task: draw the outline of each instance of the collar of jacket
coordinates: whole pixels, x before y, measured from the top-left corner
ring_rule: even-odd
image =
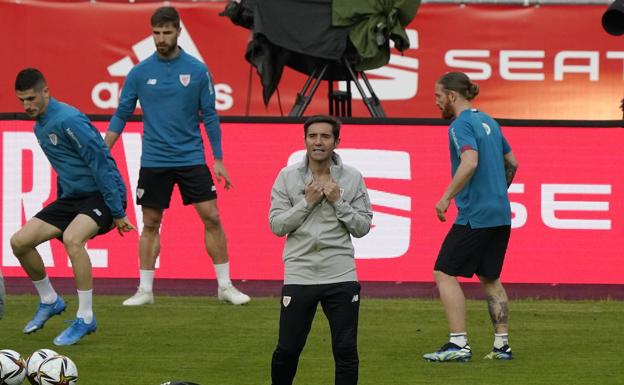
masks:
[[[59,108],[59,103],[56,99],[51,96],[50,96],[46,110],[40,115],[36,118],[36,121],[43,125],[47,124],[49,116],[53,115],[55,111]]]
[[[332,163],[330,167],[330,175],[334,180],[338,180],[342,172],[343,167],[343,163],[341,157],[335,152],[334,152],[331,159]],[[306,152],[303,160],[299,164],[298,169],[306,185],[310,183],[313,179],[312,173],[308,167],[308,157]]]

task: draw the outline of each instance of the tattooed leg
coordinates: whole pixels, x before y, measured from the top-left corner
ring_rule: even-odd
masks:
[[[507,297],[503,298],[493,296],[488,296],[487,300],[490,317],[496,333],[507,333],[508,329],[508,318],[509,314]]]
[[[494,281],[490,281],[483,279],[481,281],[487,296],[488,309],[492,323],[496,333],[508,333],[509,311],[508,302],[508,298],[504,288],[498,279]]]

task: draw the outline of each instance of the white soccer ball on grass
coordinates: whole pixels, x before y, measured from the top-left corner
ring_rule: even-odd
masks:
[[[25,378],[26,374],[26,366],[24,361],[19,352],[8,349],[0,350],[0,384],[13,385],[21,385]]]
[[[39,349],[31,354],[26,361],[26,377],[31,385],[39,385],[37,377],[39,367],[44,360],[51,357],[58,355],[56,351],[49,349]]]
[[[57,355],[46,359],[40,364],[37,376],[37,378],[39,385],[75,385],[78,380],[78,371],[74,362],[68,357],[61,355]]]

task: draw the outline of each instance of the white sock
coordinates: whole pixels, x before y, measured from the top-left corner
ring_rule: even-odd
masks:
[[[153,290],[153,284],[155,272],[154,270],[142,270],[141,268],[140,273],[140,283],[139,287],[141,288],[146,292],[152,292]]]
[[[231,283],[229,271],[229,262],[225,262],[227,263],[218,264],[214,264],[214,267],[219,287],[226,287],[230,285],[231,285]]]
[[[84,291],[80,290],[77,290],[79,302],[79,305],[77,313],[77,317],[82,318],[85,323],[89,324],[93,321],[92,298],[93,290],[88,290]]]
[[[450,333],[449,336],[449,342],[453,343],[458,346],[462,348],[467,345],[468,341],[467,336],[467,332],[463,332],[461,333]]]
[[[499,349],[506,345],[508,345],[508,333],[503,333],[499,334],[495,333],[494,346],[493,344],[494,347]]]
[[[40,297],[41,303],[46,304],[50,304],[54,303],[57,299],[58,295],[52,286],[48,276],[43,279],[38,281],[32,281]]]

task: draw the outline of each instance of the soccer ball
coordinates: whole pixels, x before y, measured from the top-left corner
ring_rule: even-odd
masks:
[[[39,385],[75,385],[78,380],[78,372],[75,363],[67,357],[62,355],[55,355],[57,356],[50,357],[44,360],[39,367],[37,377]]]
[[[5,349],[0,351],[0,384],[7,385],[21,385],[26,375],[25,363],[20,354],[13,350]]]
[[[38,371],[40,364],[46,359],[58,355],[58,353],[52,350],[48,349],[39,349],[31,354],[26,361],[26,377],[31,385],[39,385],[37,378]]]

